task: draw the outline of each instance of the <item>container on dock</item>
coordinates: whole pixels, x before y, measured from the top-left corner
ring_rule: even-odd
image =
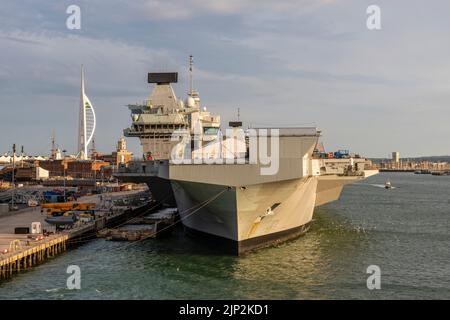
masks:
[[[30,232],[30,228],[28,227],[15,227],[14,231],[16,231],[13,233],[18,234],[29,234]]]

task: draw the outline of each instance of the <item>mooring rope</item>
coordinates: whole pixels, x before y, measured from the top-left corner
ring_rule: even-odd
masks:
[[[199,204],[192,206],[192,207],[182,211],[179,214],[187,212],[190,210],[194,209],[195,207],[201,205],[192,212],[187,215],[183,218],[182,219],[180,215],[180,219],[172,224],[158,231],[154,234],[155,235],[164,231],[172,227],[176,224],[188,218],[215,200],[226,191],[230,189],[227,187],[212,197],[206,200]],[[138,240],[132,242],[127,246],[125,246],[125,248],[136,243],[138,243],[149,238],[154,236],[153,235],[153,234]]]
[[[128,223],[133,220],[146,214],[150,211],[156,208],[161,204],[159,203],[146,210],[138,215],[127,220],[110,229],[116,229]],[[69,240],[69,243],[72,244],[86,242],[90,241],[92,237],[92,235],[88,236],[84,236],[78,237],[79,238],[73,240]],[[169,198],[173,193],[173,192],[168,194],[159,202],[161,202]],[[97,233],[95,230],[95,234]],[[94,222],[97,221],[96,219]]]
[[[194,210],[187,215],[183,218],[181,218],[177,221],[151,235],[135,241],[129,243],[125,245],[120,247],[120,249],[125,249],[135,244],[147,239],[172,227],[182,221],[190,217],[206,206],[214,201],[230,188],[228,186],[213,196],[208,199],[180,212],[185,213],[191,211],[189,210]],[[88,260],[95,256],[95,257],[99,257],[100,254],[97,252],[94,254],[88,255],[83,258],[76,261],[77,263]],[[35,265],[27,268],[27,270],[32,269],[38,267],[49,267],[58,266],[58,264],[52,264],[46,263],[42,265]],[[82,242],[87,242],[91,240],[89,240],[79,241]],[[70,243],[76,243],[75,241]]]

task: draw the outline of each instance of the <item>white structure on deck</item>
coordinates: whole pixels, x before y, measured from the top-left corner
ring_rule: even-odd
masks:
[[[12,163],[14,158],[14,160],[15,162],[19,162],[29,160],[47,160],[48,158],[49,157],[39,156],[41,155],[36,156],[20,155],[16,155],[13,157],[12,155],[6,154],[2,154],[4,155],[0,155],[0,163],[5,164]]]
[[[95,112],[91,103],[89,99],[85,93],[84,78],[84,69],[82,65],[81,70],[81,86],[80,99],[79,122],[78,147],[78,152],[77,156],[82,159],[87,159],[88,155],[88,146],[92,139],[93,138],[96,125],[96,119]]]

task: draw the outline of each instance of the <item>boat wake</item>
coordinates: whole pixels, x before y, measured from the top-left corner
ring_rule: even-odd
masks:
[[[359,183],[355,183],[354,185],[370,186],[380,188],[385,188],[387,187],[383,184],[375,184]],[[390,189],[396,189],[396,187],[391,186]]]
[[[57,292],[61,290],[65,290],[65,288],[54,288],[52,289],[45,289],[45,292]]]

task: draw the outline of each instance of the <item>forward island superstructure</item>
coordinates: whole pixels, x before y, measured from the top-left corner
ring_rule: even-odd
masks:
[[[171,157],[171,152],[179,141],[173,137],[175,132],[182,132],[198,136],[202,142],[200,147],[213,141],[217,138],[221,123],[220,116],[212,114],[201,104],[199,92],[193,88],[192,82],[193,64],[192,56],[190,56],[189,65],[189,90],[185,100],[178,99],[171,84],[178,82],[178,72],[148,73],[148,83],[154,84],[154,88],[148,99],[140,103],[127,105],[131,112],[132,125],[124,130],[124,136],[139,138],[143,152],[143,161],[132,161],[127,168],[122,168],[116,176],[123,181],[134,182],[145,182],[152,193],[154,200],[169,206],[176,206],[170,182],[160,177],[167,175],[168,162]]]
[[[131,112],[132,122],[131,127],[124,130],[124,135],[128,137],[138,137],[141,143],[145,160],[166,160],[170,159],[171,151],[178,141],[172,141],[172,134],[177,130],[187,130],[191,132],[198,129],[202,130],[203,137],[203,141],[209,142],[215,139],[220,126],[220,116],[213,115],[200,105],[200,99],[198,91],[194,90],[190,90],[185,101],[178,100],[170,83],[176,83],[178,77],[177,73],[148,73],[148,82],[156,84],[149,98],[140,104],[132,104],[128,105]]]

